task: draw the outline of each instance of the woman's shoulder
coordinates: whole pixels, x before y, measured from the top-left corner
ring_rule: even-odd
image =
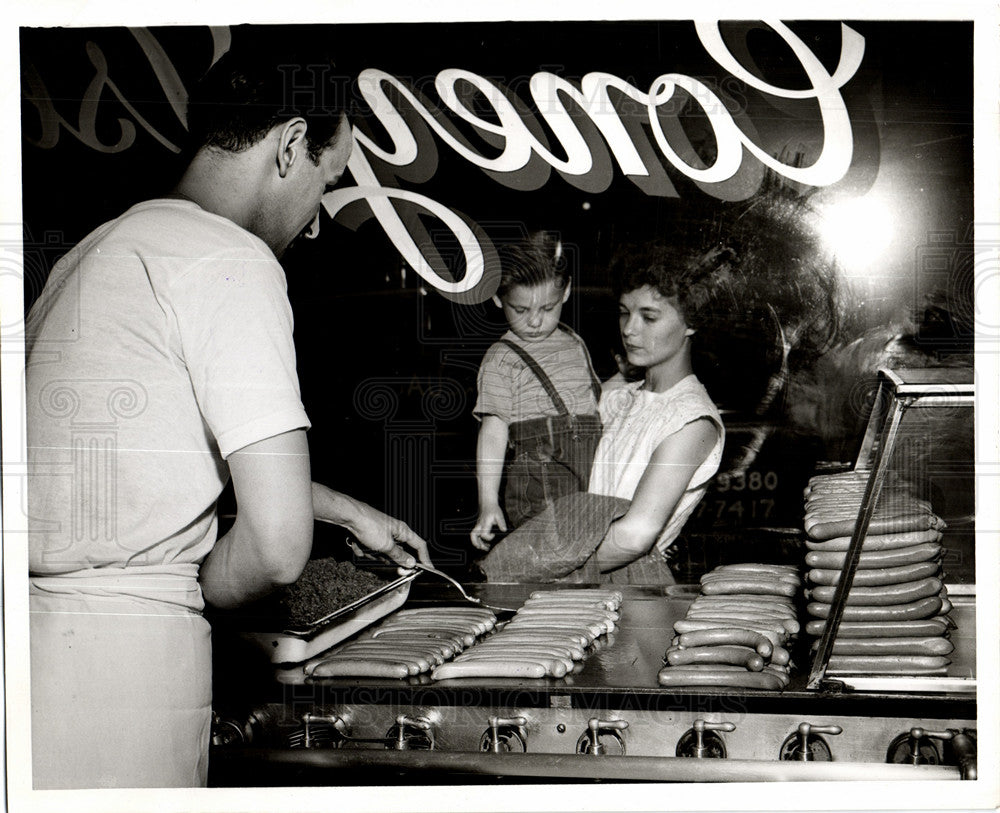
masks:
[[[696,416],[708,417],[721,423],[721,417],[717,407],[708,392],[697,377],[692,374],[683,379],[671,389],[659,394],[662,400],[670,402],[676,409],[697,414]]]
[[[629,408],[639,396],[643,384],[642,380],[630,382],[621,376],[615,376],[603,383],[600,401],[601,408],[616,409]]]

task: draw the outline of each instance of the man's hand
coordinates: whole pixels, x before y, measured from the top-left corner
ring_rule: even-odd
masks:
[[[420,562],[427,565],[432,565],[428,550],[428,543],[419,536],[405,523],[365,504],[358,502],[356,515],[346,526],[364,547],[384,554],[403,567],[411,567],[415,561],[413,556],[399,545],[406,545],[415,551]]]
[[[492,547],[491,543],[495,537],[494,526],[504,533],[507,529],[505,519],[501,510],[497,504],[482,507],[476,525],[470,535],[472,545],[479,550],[487,551]]]
[[[351,532],[362,546],[384,554],[403,567],[410,567],[415,561],[414,557],[399,545],[405,545],[415,551],[421,563],[431,565],[427,543],[404,522],[389,516],[366,504],[313,481],[312,486],[313,510],[316,519],[342,526]]]

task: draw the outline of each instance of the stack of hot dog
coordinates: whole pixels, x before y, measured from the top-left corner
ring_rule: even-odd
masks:
[[[477,639],[496,627],[496,617],[491,611],[476,607],[419,608],[399,610],[360,637],[336,647],[307,669],[312,677],[348,677],[403,678],[426,673],[475,643]]]
[[[658,674],[659,684],[671,687],[729,687],[780,691],[788,684],[790,663],[789,648],[791,639],[799,630],[794,601],[802,583],[794,566],[748,563],[724,565],[706,574],[701,578],[701,593],[691,604],[684,619],[675,622],[673,630],[677,633],[665,655],[665,664]]]
[[[589,588],[535,591],[509,622],[450,661],[437,666],[430,677],[440,679],[477,677],[484,678],[560,678],[575,668],[576,662],[582,661],[588,648],[600,636],[614,631],[623,594],[615,589]]]
[[[951,606],[942,580],[940,539],[944,522],[934,514],[928,503],[915,497],[906,482],[889,478],[881,492],[863,546],[826,671],[832,674],[934,675],[946,672],[953,646],[946,636],[951,624],[947,616]],[[868,478],[867,472],[852,472],[812,477],[806,490],[807,579],[813,586],[808,592],[807,612],[815,619],[807,623],[806,632],[819,637],[824,631]]]

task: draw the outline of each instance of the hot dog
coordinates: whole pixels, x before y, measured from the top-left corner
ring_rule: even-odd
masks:
[[[743,629],[751,631],[766,637],[773,646],[780,645],[788,639],[789,633],[783,627],[777,630],[742,620],[732,621],[715,621],[699,619],[680,619],[674,622],[674,630],[679,634],[717,629]]]
[[[723,597],[713,597],[705,599],[697,599],[689,607],[695,610],[721,610],[726,611],[730,610],[760,612],[778,617],[797,617],[794,608],[790,603],[774,604],[761,603],[735,596],[731,600]]]
[[[539,645],[547,647],[561,655],[565,655],[575,660],[583,660],[586,650],[575,641],[570,641],[563,638],[555,638],[551,636],[540,635],[536,636],[519,636],[511,634],[502,636],[503,645],[516,645],[521,644],[530,646]],[[498,641],[501,636],[497,636]]]
[[[454,639],[443,639],[423,637],[415,640],[425,643],[429,646],[433,646],[445,659],[452,657],[456,652],[461,651],[464,647],[463,643]],[[371,638],[366,640],[377,640],[382,641],[388,644],[399,642],[400,643],[409,643],[415,641],[414,637],[405,633],[391,632],[378,636],[378,639]]]
[[[780,691],[785,685],[779,676],[768,672],[751,672],[744,670],[734,671],[722,671],[720,667],[714,666],[710,669],[696,670],[680,667],[663,667],[658,674],[658,683],[663,686],[677,688],[681,687],[704,688],[739,688],[761,690]]]
[[[947,631],[948,625],[937,617],[918,620],[880,621],[842,621],[838,629],[838,636],[850,638],[913,637],[942,635]],[[807,622],[806,633],[812,636],[819,636],[823,634],[826,622],[821,619]]]
[[[697,603],[705,606],[713,604],[736,603],[763,609],[781,609],[793,606],[794,596],[760,593],[735,592],[717,592],[707,593],[703,592],[691,603]],[[797,594],[800,588],[796,588],[795,593]]]
[[[832,654],[837,655],[916,655],[945,656],[954,651],[954,644],[946,638],[938,636],[924,637],[915,637],[861,638],[857,639],[845,638],[838,636],[833,645]]]
[[[865,569],[893,567],[921,562],[933,559],[941,553],[941,545],[934,543],[925,543],[904,548],[881,551],[866,552],[862,551],[859,557],[858,568]],[[804,557],[808,567],[826,569],[842,569],[846,554],[839,552],[811,551]]]
[[[750,562],[748,563],[729,563],[717,566],[710,572],[728,572],[732,571],[743,572],[762,572],[789,573],[793,574],[797,573],[798,569],[797,565],[767,563]]]
[[[743,646],[752,648],[762,656],[766,658],[771,657],[774,647],[772,643],[766,636],[748,629],[730,628],[717,628],[684,633],[678,636],[677,645],[683,647],[695,647],[728,645]]]
[[[790,654],[787,649],[781,646],[775,646],[770,659],[770,663],[774,665],[787,667],[790,663]]]
[[[842,618],[847,621],[892,621],[915,620],[930,618],[938,613],[942,603],[940,597],[934,596],[906,604],[891,606],[881,606],[845,605]],[[832,604],[820,602],[810,602],[806,608],[810,615],[819,618],[828,618]]]
[[[483,677],[490,678],[527,678],[532,679],[545,677],[546,669],[542,664],[532,661],[506,660],[502,661],[470,661],[460,662],[454,661],[443,664],[435,668],[431,674],[432,679],[439,680],[458,678]]]
[[[310,673],[310,677],[367,677],[390,678],[405,678],[410,674],[408,664],[377,661],[370,661],[354,659],[328,659],[320,662],[313,667]]]
[[[427,654],[408,649],[398,648],[352,646],[339,651],[331,656],[335,659],[353,658],[360,661],[369,660],[404,662],[417,669],[412,674],[429,671],[436,664],[443,661]]]
[[[605,607],[610,610],[617,610],[621,605],[621,601],[614,596],[585,595],[579,596],[567,590],[553,593],[548,593],[536,595],[524,602],[523,606],[527,607],[533,604],[553,604],[573,606],[581,604],[597,607]]]
[[[894,517],[873,517],[869,523],[869,532],[878,535],[917,531],[943,527],[941,520],[934,514],[917,514]],[[849,535],[854,531],[855,518],[845,520],[816,523],[805,522],[806,535],[816,540],[822,540]]]
[[[706,611],[689,611],[686,617],[687,620],[703,620],[737,622],[742,621],[750,624],[794,634],[800,631],[800,625],[796,618],[784,618],[764,613],[745,611],[738,612]]]
[[[519,653],[529,654],[533,656],[543,655],[549,658],[561,660],[567,664],[567,668],[571,669],[575,659],[564,648],[542,644],[494,642],[488,645],[480,643],[461,654],[460,658],[486,655],[493,657],[500,655],[516,659]]]
[[[517,637],[532,638],[544,640],[558,640],[585,649],[594,641],[589,635],[569,629],[549,629],[528,627],[518,628],[505,627],[501,632],[506,637]]]
[[[546,609],[535,610],[521,608],[512,620],[511,624],[527,621],[537,621],[555,625],[568,623],[576,628],[585,623],[592,628],[599,628],[602,635],[614,630],[618,617],[618,613],[611,614],[606,612],[592,613],[582,610],[570,611]]]
[[[474,632],[470,632],[463,628],[455,627],[440,627],[441,632],[454,635],[461,641],[464,646],[471,646],[475,641],[478,635]],[[376,638],[391,632],[419,632],[422,628],[418,628],[404,624],[397,624],[393,624],[383,625],[372,631],[372,637]]]
[[[597,597],[603,599],[612,599],[620,604],[623,599],[623,593],[615,589],[591,588],[568,588],[564,590],[545,590],[532,592],[529,597],[533,599],[537,598],[557,595],[561,597],[570,596],[576,596]]]
[[[537,652],[523,651],[516,653],[485,652],[477,653],[470,651],[457,658],[453,663],[460,664],[473,662],[480,663],[505,664],[513,660],[525,662],[536,662],[542,665],[547,676],[558,678],[564,677],[573,667],[573,661],[567,662],[559,658]]]
[[[875,587],[857,587],[852,585],[846,600],[848,605],[883,606],[909,603],[925,597],[938,595],[943,582],[936,578],[927,578],[913,582]],[[818,586],[811,591],[813,600],[823,602],[832,602],[836,586]]]
[[[867,551],[877,551],[909,547],[919,544],[939,542],[942,537],[941,531],[936,529],[900,534],[887,534],[883,535],[867,534],[863,542],[863,549]],[[851,537],[850,535],[822,541],[806,540],[807,549],[834,552],[843,552],[848,550]]]
[[[950,661],[941,656],[895,655],[880,656],[876,655],[863,656],[831,655],[828,664],[828,672],[843,672],[855,674],[914,675],[945,675]]]
[[[701,585],[701,592],[705,595],[748,594],[755,594],[793,597],[797,594],[798,588],[796,584],[783,580],[761,580],[749,578],[727,578],[714,580],[703,581]]]
[[[688,648],[671,648],[665,654],[666,660],[671,666],[706,663],[719,664],[728,664],[741,666],[751,671],[758,672],[764,668],[764,661],[761,655],[752,648],[741,646],[707,646]]]
[[[557,619],[537,618],[515,618],[506,625],[505,629],[514,630],[533,630],[549,632],[560,631],[565,631],[577,633],[582,636],[587,645],[601,635],[614,629],[613,621],[602,624],[594,622],[590,623],[581,622],[577,623],[569,621],[564,622]]]
[[[771,582],[777,581],[786,582],[795,585],[799,584],[801,580],[797,573],[790,571],[784,572],[767,572],[751,570],[720,570],[716,569],[703,575],[699,581],[703,584],[714,581],[735,580],[747,580]]]
[[[931,560],[896,567],[856,570],[851,586],[868,586],[889,585],[915,581],[920,579],[938,575],[941,568],[939,561]],[[838,583],[841,570],[813,569],[807,572],[808,579],[815,584],[834,585]]]

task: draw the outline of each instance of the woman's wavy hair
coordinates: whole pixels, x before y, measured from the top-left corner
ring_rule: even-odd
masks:
[[[703,251],[681,243],[669,244],[655,241],[649,243],[628,245],[621,248],[612,261],[611,270],[615,297],[646,286],[653,288],[662,296],[674,300],[688,327],[697,329],[717,313],[722,299],[727,307],[731,302],[734,267],[736,256],[732,249],[716,245]]]

